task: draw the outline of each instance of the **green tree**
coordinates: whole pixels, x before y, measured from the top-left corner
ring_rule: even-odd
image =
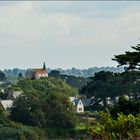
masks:
[[[5,80],[6,76],[1,70],[0,72],[0,81],[1,81]]]
[[[130,47],[134,50],[133,52],[127,51],[123,54],[116,55],[113,57],[116,57],[111,60],[117,61],[119,65],[117,66],[124,66],[124,67],[126,71],[131,70],[140,70],[140,44],[138,44],[135,46]]]
[[[52,70],[49,74],[50,77],[54,77],[58,78],[60,75],[60,71],[54,70]]]
[[[65,96],[59,93],[53,93],[48,95],[47,95],[45,99],[43,104],[44,108],[45,116],[47,121],[46,124],[46,128],[53,131],[53,132],[50,133],[56,133],[57,135],[61,135],[61,133],[65,133],[63,134],[65,135],[71,131],[71,130],[75,128],[75,114],[74,109],[67,96]]]
[[[117,113],[121,113],[121,112],[125,115],[127,115],[131,114],[135,116],[140,112],[140,101],[138,100],[129,100],[124,96],[122,96],[119,98],[119,102],[115,105],[114,106],[110,111],[110,112],[113,117],[117,117]]]
[[[13,106],[11,112],[11,119],[18,122],[21,122],[28,125],[37,126],[42,127],[43,126],[45,122],[44,117],[44,115],[41,109],[42,109],[42,106],[40,100],[35,96],[31,94],[29,94],[27,95],[20,96],[14,101]]]
[[[137,132],[140,127],[140,119],[137,117],[135,117],[131,114],[127,115],[121,114],[123,113],[118,113],[117,115],[117,119],[113,119],[109,113],[101,112],[99,113],[100,119],[101,120],[97,122],[97,127],[93,129],[91,127],[90,132],[91,134],[94,138],[98,136],[112,140],[121,139],[119,140],[129,139],[133,137]]]
[[[115,100],[115,97],[118,96],[126,95],[135,97],[136,100],[139,97],[140,93],[140,80],[139,82],[140,76],[140,72],[136,71],[130,71],[132,72],[117,73],[119,74],[115,73],[116,74],[109,72],[102,72],[96,73],[94,77],[91,77],[90,83],[89,81],[86,86],[84,86],[80,92],[82,94],[87,95],[85,96],[90,97],[94,96],[95,102],[96,104],[97,102],[95,101],[102,101],[98,99],[102,99],[104,101],[104,105],[106,105],[105,99],[107,98],[105,97],[111,97],[111,99]]]
[[[118,88],[120,80],[118,80],[118,83],[116,79],[117,77],[118,79],[118,74],[117,76],[116,74],[116,78],[112,72],[106,72],[102,71],[98,73],[95,73],[95,76],[91,78],[90,82],[85,86],[84,86],[80,92],[82,94],[87,95],[85,96],[90,97],[94,96],[96,100],[97,99],[101,99],[100,98],[102,99],[105,106],[107,105],[106,102],[106,97],[110,97],[115,98],[119,93],[119,89],[121,88]]]
[[[78,91],[74,89],[69,86],[65,83],[60,80],[50,77],[52,78],[44,78],[36,80],[26,80],[28,79],[19,80],[17,86],[19,86],[23,91],[25,96],[21,96],[15,100],[11,113],[11,118],[15,121],[21,122],[27,125],[37,126],[42,127],[46,130],[50,137],[53,137],[64,136],[68,135],[74,130],[75,126],[75,114],[74,109],[68,98],[71,95],[76,95]]]
[[[44,78],[36,80],[30,80],[24,79],[19,81],[17,85],[26,93],[33,91],[31,92],[34,93],[36,92],[38,95],[38,96],[42,95],[40,96],[44,95],[44,96],[49,93],[52,93],[56,91],[60,93],[64,94],[68,96],[73,96],[77,94],[78,94],[77,90],[71,87],[64,82],[59,79],[52,77],[48,77],[50,78]]]
[[[24,78],[22,73],[20,72],[19,71],[18,78],[19,80]]]
[[[53,77],[58,78],[62,80],[72,87],[79,89],[81,89],[85,84],[86,86],[86,84],[88,80],[88,78],[80,77],[76,76],[78,77],[75,76],[63,74],[60,73],[60,71],[54,70],[53,70],[49,73],[49,77]]]

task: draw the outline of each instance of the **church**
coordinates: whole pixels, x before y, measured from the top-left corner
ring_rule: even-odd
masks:
[[[48,77],[48,72],[46,68],[45,61],[42,68],[28,69],[25,75],[27,77],[25,78],[32,79],[39,79],[43,77]]]

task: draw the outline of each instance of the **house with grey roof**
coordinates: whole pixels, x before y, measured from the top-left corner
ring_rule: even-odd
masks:
[[[13,101],[23,93],[22,91],[16,91],[10,90],[9,89],[8,94],[6,98],[6,100],[0,100],[0,103],[2,106],[6,111],[10,111],[11,108],[13,104]]]
[[[77,113],[81,113],[85,111],[85,109],[89,107],[92,103],[92,100],[90,99],[79,99],[75,97],[68,97],[70,98],[70,102],[75,106],[76,106],[76,111]]]
[[[13,101],[11,100],[0,100],[0,102],[3,108],[7,111],[9,111],[11,108],[13,104]]]

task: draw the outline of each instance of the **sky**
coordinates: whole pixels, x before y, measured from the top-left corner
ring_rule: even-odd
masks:
[[[133,46],[140,42],[140,1],[98,1],[51,1],[28,1],[4,2],[0,1],[0,69],[15,68],[23,68],[21,69],[31,68],[42,67],[44,61],[46,62],[46,66],[52,68],[61,68],[66,69],[74,67],[84,69],[95,66],[99,67],[106,66],[117,66],[117,62],[111,60],[114,56],[118,54],[123,53],[128,50],[132,51],[131,50],[131,46]]]

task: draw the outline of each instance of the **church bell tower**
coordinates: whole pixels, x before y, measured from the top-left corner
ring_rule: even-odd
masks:
[[[43,70],[46,70],[46,66],[45,61],[43,65]]]

